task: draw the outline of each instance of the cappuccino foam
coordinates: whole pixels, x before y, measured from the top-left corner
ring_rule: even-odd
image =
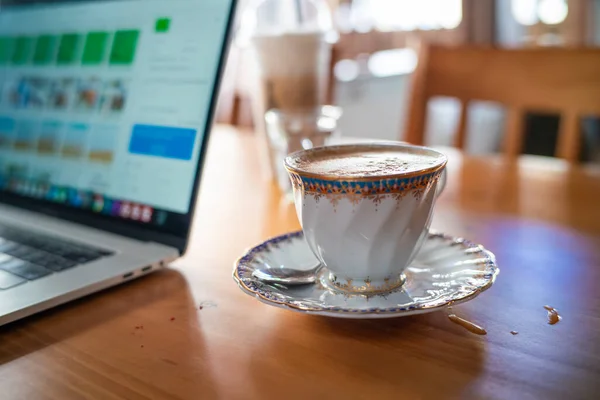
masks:
[[[442,154],[419,149],[415,150],[400,147],[394,151],[393,146],[385,149],[377,148],[358,149],[347,151],[343,146],[331,151],[323,150],[305,153],[297,157],[290,157],[287,162],[290,167],[310,174],[336,176],[343,178],[371,177],[406,174],[426,170],[444,164],[445,158]]]

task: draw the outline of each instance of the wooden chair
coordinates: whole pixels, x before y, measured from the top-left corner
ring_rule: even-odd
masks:
[[[504,49],[473,47],[447,47],[424,45],[420,51],[418,65],[414,73],[407,125],[404,139],[411,143],[423,144],[425,127],[427,103],[432,96],[446,96],[458,98],[461,103],[461,112],[454,143],[456,147],[464,148],[466,140],[466,125],[469,101],[486,100],[501,103],[508,108],[503,145],[506,155],[513,156],[520,154],[523,146],[525,111],[553,112],[561,116],[556,155],[570,162],[578,162],[581,138],[580,125],[581,116],[600,116],[600,49]]]

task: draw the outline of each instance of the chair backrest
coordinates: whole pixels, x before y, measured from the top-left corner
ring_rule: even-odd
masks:
[[[413,77],[408,117],[404,139],[414,144],[423,144],[425,127],[427,103],[432,96],[446,96],[458,98],[462,105],[454,145],[461,148],[465,146],[468,103],[474,100],[486,100],[501,103],[507,107],[507,116],[503,141],[505,154],[517,156],[523,148],[524,118],[526,111],[552,112],[560,115],[560,129],[556,155],[571,162],[578,162],[580,149],[580,118],[586,116],[600,115],[600,49],[506,49],[471,47],[447,47],[423,45],[420,51],[418,64]]]

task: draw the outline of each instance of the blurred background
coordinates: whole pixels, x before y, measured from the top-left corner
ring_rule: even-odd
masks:
[[[344,111],[339,120],[339,129],[345,137],[402,140],[409,101],[410,83],[417,63],[419,46],[424,42],[452,46],[472,45],[508,48],[577,48],[596,47],[600,45],[600,0],[323,0],[329,9],[336,37],[331,39],[330,81],[327,90],[328,103],[340,106]],[[262,123],[253,111],[254,94],[260,85],[255,54],[239,38],[244,19],[253,8],[262,7],[262,12],[269,9],[269,2],[241,0],[238,18],[238,35],[232,47],[217,109],[217,122],[259,128]],[[466,131],[486,134],[468,135],[464,148],[473,154],[499,153],[506,117],[506,107],[495,102],[475,101],[469,103]],[[451,145],[461,109],[457,99],[437,97],[428,103],[425,143],[429,145]],[[524,153],[554,156],[558,136],[560,116],[550,113],[528,113],[525,117]],[[582,162],[600,163],[600,119],[587,116],[581,120],[582,147],[579,157]]]

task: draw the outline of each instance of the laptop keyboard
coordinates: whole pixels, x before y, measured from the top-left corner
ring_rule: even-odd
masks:
[[[111,252],[81,244],[74,243],[46,235],[39,234],[13,228],[0,227],[0,290],[5,290],[32,280],[38,279],[83,264],[111,255]]]

